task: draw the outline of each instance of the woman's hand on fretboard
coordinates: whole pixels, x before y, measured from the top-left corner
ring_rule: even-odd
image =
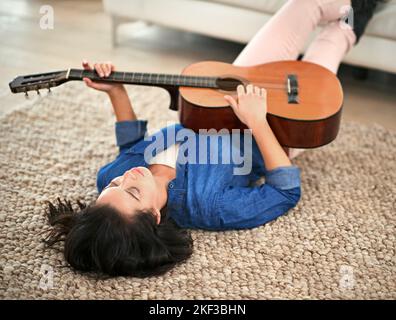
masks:
[[[101,78],[105,78],[109,76],[114,70],[115,72],[115,66],[110,62],[98,63],[94,63],[93,67],[91,66],[89,62],[84,60],[83,62],[82,60],[82,65],[85,70],[95,70],[99,77]],[[122,84],[101,83],[92,81],[92,80],[86,77],[82,79],[86,84],[88,87],[101,91],[108,93],[123,86]]]

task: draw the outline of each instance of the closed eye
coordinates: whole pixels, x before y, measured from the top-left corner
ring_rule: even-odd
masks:
[[[139,197],[140,193],[138,189],[134,187],[127,190],[131,192],[130,193],[136,200],[140,201]]]
[[[140,201],[139,197],[135,194],[140,194],[139,190],[135,187],[131,187],[133,188],[129,188],[126,192],[131,196],[138,201]],[[110,188],[120,186],[114,182],[112,182],[107,186],[102,190],[104,190]]]

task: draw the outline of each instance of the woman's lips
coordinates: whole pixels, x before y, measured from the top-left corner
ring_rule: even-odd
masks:
[[[134,168],[130,171],[136,171],[137,172],[144,177],[144,175],[142,171],[143,170],[141,170],[137,168]]]

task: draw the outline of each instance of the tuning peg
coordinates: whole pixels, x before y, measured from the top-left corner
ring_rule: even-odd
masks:
[[[37,89],[36,91],[38,96],[39,95],[40,97],[40,91]]]
[[[25,91],[25,98],[28,99],[29,99],[29,96],[27,91]]]
[[[52,92],[50,88],[48,86],[48,94],[51,94]]]

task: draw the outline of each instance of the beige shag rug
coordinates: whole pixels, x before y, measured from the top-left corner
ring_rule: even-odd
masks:
[[[115,157],[117,153],[114,134],[114,117],[106,95],[87,88],[81,83],[70,83],[54,90],[52,95],[26,102],[21,94],[21,108],[0,119],[0,175],[0,236],[1,298],[110,299],[344,299],[352,298],[373,299],[396,299],[395,239],[396,227],[396,134],[377,125],[367,126],[351,123],[343,123],[338,139],[329,146],[305,152],[294,162],[302,168],[303,196],[297,207],[275,221],[264,226],[250,230],[225,232],[192,231],[195,249],[192,258],[163,276],[144,279],[122,277],[98,280],[75,272],[68,268],[61,253],[55,249],[45,250],[39,234],[48,229],[44,214],[45,200],[54,200],[59,196],[74,200],[93,201],[96,196],[95,180],[97,169]],[[138,115],[150,119],[151,128],[161,128],[168,120],[177,121],[176,113],[166,110],[170,99],[164,90],[156,88],[131,86],[128,90]]]

